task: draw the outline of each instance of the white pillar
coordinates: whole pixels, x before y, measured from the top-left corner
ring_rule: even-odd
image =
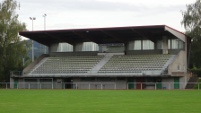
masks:
[[[165,36],[163,36],[162,39],[163,40],[162,43],[162,48],[163,54],[168,54],[168,38]]]

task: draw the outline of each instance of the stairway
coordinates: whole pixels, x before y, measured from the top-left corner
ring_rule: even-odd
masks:
[[[87,73],[93,73],[93,74],[98,72],[110,59],[113,55],[112,53],[107,53],[103,59],[95,66]]]
[[[194,89],[194,88],[197,83],[195,82],[198,82],[198,77],[196,76],[194,76],[190,78],[187,84],[185,89]]]

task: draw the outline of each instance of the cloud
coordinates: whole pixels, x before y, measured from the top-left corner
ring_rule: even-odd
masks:
[[[28,28],[31,28],[31,22],[28,17],[35,17],[38,19],[34,23],[34,28],[39,29],[43,29],[43,19],[45,19],[41,16],[45,13],[47,14],[47,29],[68,28],[73,27],[77,27],[102,26],[100,27],[109,26],[115,26],[147,24],[165,24],[172,20],[168,23],[172,23],[176,22],[180,25],[181,15],[181,10],[185,9],[185,4],[189,4],[189,0],[149,0],[91,0],[16,0],[21,3],[21,7],[18,11],[21,21],[27,22]],[[174,19],[169,18],[175,18]]]
[[[140,2],[116,2],[109,0],[108,1],[102,0],[33,0],[20,0],[21,6],[21,10],[26,9],[27,14],[31,14],[36,15],[40,12],[41,13],[46,12],[50,13],[75,12],[106,12],[104,13],[113,12],[128,12],[139,13],[140,15],[147,14],[160,14],[166,12],[174,11],[178,11],[184,6],[179,4],[173,5],[165,5],[167,6],[159,5],[151,5],[154,3],[150,2],[149,3],[151,4]]]

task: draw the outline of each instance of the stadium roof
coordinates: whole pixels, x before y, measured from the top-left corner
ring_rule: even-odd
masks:
[[[45,45],[49,46],[52,44],[62,42],[66,42],[73,45],[80,42],[94,42],[98,44],[115,43],[126,43],[133,40],[144,39],[148,39],[154,41],[158,39],[159,38],[163,38],[160,36],[175,36],[179,34],[180,35],[185,36],[185,34],[165,25],[156,25],[152,26],[138,26],[120,27],[100,28],[95,28],[75,29],[55,30],[34,31],[25,31],[19,32],[20,35],[28,38],[38,42]]]

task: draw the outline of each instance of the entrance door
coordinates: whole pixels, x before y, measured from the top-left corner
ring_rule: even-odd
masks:
[[[18,87],[18,79],[14,79],[14,88],[17,89]]]
[[[135,87],[134,78],[128,78],[128,89],[135,89]]]
[[[174,80],[174,89],[179,89],[180,85],[179,87],[179,77],[175,77]]]
[[[145,87],[145,83],[144,85],[145,79],[146,78],[137,78],[136,81],[137,82],[136,85],[136,89],[144,89]]]
[[[72,85],[73,87],[72,82],[72,78],[66,78],[64,81],[65,89],[72,89]]]
[[[161,78],[158,78],[156,81],[156,88],[158,89],[162,89],[162,85]]]
[[[162,89],[162,83],[161,82],[157,82],[156,85],[157,90],[158,89]]]

